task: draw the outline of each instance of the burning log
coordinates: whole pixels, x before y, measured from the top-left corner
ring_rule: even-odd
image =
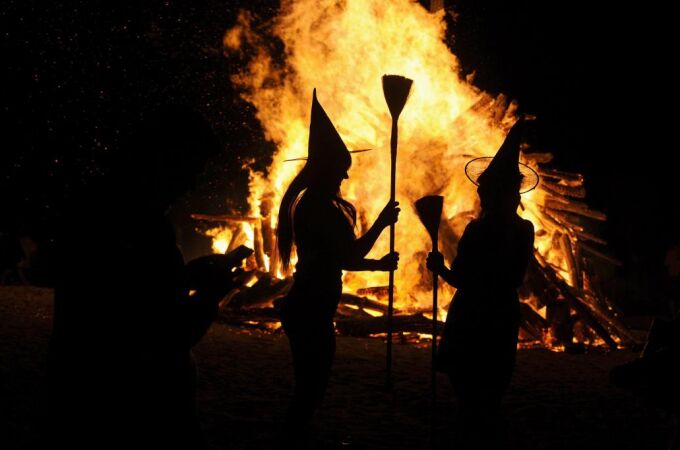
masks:
[[[556,289],[543,274],[540,269],[539,264],[530,263],[527,269],[524,282],[520,288],[520,294],[524,297],[529,297],[532,292],[537,292],[535,299],[537,303],[536,307],[548,306],[556,300],[557,296],[555,293]]]
[[[528,304],[524,302],[520,302],[520,326],[535,339],[539,340],[542,338],[544,330],[547,328],[548,324],[546,320],[542,317]]]
[[[563,226],[554,216],[553,211],[549,211],[542,208],[543,214],[539,219],[546,230],[562,230],[567,227]],[[545,225],[551,225],[549,227]]]
[[[266,268],[265,257],[264,245],[263,241],[261,221],[254,224],[254,237],[253,235],[254,252],[258,268]]]
[[[579,186],[583,184],[584,180],[582,175],[578,174],[560,171],[552,169],[539,168],[537,171],[539,175],[543,178],[548,178],[555,179],[559,181],[562,181],[571,186]]]
[[[223,222],[238,225],[247,224],[252,227],[253,233],[253,242],[255,261],[258,268],[266,268],[265,255],[267,252],[266,244],[268,243],[263,233],[264,224],[262,217],[244,216],[229,214],[218,215],[198,214],[191,214],[191,219],[212,222]],[[238,226],[234,232],[228,245],[228,252],[247,241],[247,237],[244,234],[242,227]],[[271,232],[271,227],[267,230]]]
[[[362,308],[352,304],[340,303],[338,306],[336,313],[339,317],[346,318],[357,319],[361,319],[366,320],[375,317],[366,311]]]
[[[594,316],[590,307],[571,291],[571,287],[566,284],[563,280],[558,277],[545,261],[539,261],[540,255],[535,255],[534,261],[536,266],[546,279],[559,290],[560,294],[566,299],[570,306],[587,325],[613,349],[617,349],[617,344],[605,327],[601,325],[599,321]]]
[[[592,293],[591,297],[597,304],[599,308],[612,311],[606,300],[606,296],[603,292],[599,277],[591,262],[585,258],[582,258],[582,263],[586,277],[587,277],[588,285]]]
[[[560,240],[560,246],[566,257],[567,266],[571,277],[572,285],[579,289],[582,289],[583,285],[582,273],[577,260],[574,254],[570,238],[567,234],[562,234]]]
[[[367,295],[373,296],[377,298],[387,298],[388,294],[389,286],[374,286],[372,287],[361,288],[356,291],[359,296],[369,296]]]
[[[501,124],[505,116],[508,109],[508,102],[507,97],[503,94],[499,94],[493,103],[492,110],[491,109],[492,116],[492,120],[498,124]]]
[[[637,340],[624,324],[613,314],[604,314],[601,309],[597,307],[592,307],[591,310],[594,316],[602,323],[606,324],[609,328],[613,329],[622,340],[625,345],[634,344],[638,344]],[[605,306],[603,309],[609,311],[609,308]]]
[[[558,196],[578,198],[586,198],[586,192],[585,187],[581,185],[577,186],[572,186],[554,183],[545,180],[540,184],[540,188],[546,191],[551,194]]]
[[[430,13],[434,13],[444,8],[444,0],[421,0],[420,2]]]
[[[469,111],[478,113],[486,110],[491,102],[493,101],[493,97],[486,92],[482,92],[479,99],[469,108]],[[463,116],[462,114],[458,117],[460,118]]]
[[[276,231],[272,224],[272,214],[276,214],[276,211],[273,196],[272,194],[265,194],[261,199],[259,208],[262,219],[259,224],[259,228],[256,231],[256,237],[259,230],[263,248],[263,253],[269,256],[269,274],[276,276],[280,264],[278,256],[278,249],[276,243]]]
[[[247,237],[240,226],[233,234],[231,239],[228,245],[227,252],[231,252],[240,245],[244,244],[247,240]]]
[[[250,287],[236,294],[231,300],[227,306],[233,309],[255,308],[269,306],[276,298],[281,297],[286,294],[292,285],[292,278],[288,278],[281,280],[274,278],[268,273],[261,272],[259,279]]]
[[[243,310],[238,312],[238,314],[234,314],[232,310],[221,310],[217,320],[222,323],[255,329],[263,331],[271,332],[279,330],[281,326],[279,312],[272,308],[259,308],[261,309]]]
[[[567,345],[572,343],[573,335],[573,322],[571,317],[569,304],[564,298],[553,302],[547,306],[546,316],[550,327],[550,335],[555,342],[551,342],[550,344]]]
[[[559,229],[571,230],[574,232],[581,232],[585,229],[579,224],[575,224],[566,220],[565,215],[553,210],[544,210],[545,215],[551,223]]]
[[[564,228],[571,230],[576,233],[582,232],[586,231],[583,225],[584,220],[579,216],[572,214],[552,210],[550,211],[545,211],[549,216]]]
[[[387,332],[387,317],[377,317],[369,319],[340,319],[336,320],[336,328],[341,334],[350,336],[361,337]],[[417,332],[430,334],[432,331],[432,320],[426,317],[422,314],[416,314],[412,315],[394,315],[392,318],[392,332]],[[437,330],[442,330],[444,323],[439,320]]]
[[[340,304],[347,304],[356,306],[360,308],[367,308],[385,313],[387,312],[389,306],[378,301],[369,299],[365,297],[353,295],[348,293],[344,293],[341,295]]]
[[[552,161],[554,157],[553,153],[545,152],[532,152],[530,153],[522,153],[522,157],[525,161],[530,162],[537,164],[546,164]]]
[[[624,340],[628,344],[639,344],[637,339],[623,323],[619,318],[622,314],[620,310],[610,301],[604,292],[600,282],[600,278],[594,269],[592,264],[584,258],[583,263],[589,282],[594,293],[591,297],[591,301],[597,303],[600,311],[607,311],[607,314],[601,314],[601,319],[610,325]]]
[[[549,210],[564,211],[601,221],[606,221],[606,214],[601,212],[589,209],[587,205],[579,202],[563,202],[557,201],[551,198],[546,200],[546,208]]]

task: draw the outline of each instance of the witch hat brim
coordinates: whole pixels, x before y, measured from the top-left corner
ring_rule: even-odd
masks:
[[[298,158],[293,158],[284,160],[283,162],[305,161],[307,161],[309,157],[296,157]],[[349,154],[360,153],[370,151],[373,149],[358,149],[356,150],[349,150]]]
[[[517,186],[521,194],[531,191],[538,185],[539,179],[538,174],[530,167],[519,162],[521,143],[530,123],[522,116],[510,129],[502,144],[493,157],[484,157],[476,158],[468,162],[465,167],[466,176],[476,185],[492,183],[502,186]]]
[[[316,89],[314,89],[313,94],[311,111],[308,148],[308,155],[285,160],[286,162],[291,161],[306,161],[310,164],[320,166],[346,163],[351,153],[356,153],[368,151],[369,149],[348,150],[341,137],[330,119],[324,109],[319,102],[316,95]]]
[[[479,186],[479,179],[483,173],[487,170],[493,159],[493,157],[478,157],[468,162],[465,167],[465,173],[468,179],[477,186]],[[539,182],[539,176],[537,172],[526,164],[518,163],[518,168],[521,178],[519,190],[520,195],[526,193],[536,188]]]

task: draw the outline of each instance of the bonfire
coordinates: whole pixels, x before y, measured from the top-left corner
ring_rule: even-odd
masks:
[[[275,235],[277,209],[284,191],[304,162],[288,161],[306,153],[311,99],[313,87],[349,148],[373,149],[354,157],[349,179],[343,185],[343,196],[358,207],[358,234],[362,234],[390,196],[390,116],[382,93],[381,75],[397,72],[413,80],[413,88],[399,123],[399,154],[396,192],[403,209],[396,231],[396,249],[401,253],[400,266],[395,273],[395,308],[394,329],[402,336],[426,337],[432,316],[432,277],[423,264],[431,242],[411,205],[424,195],[441,195],[445,199],[439,235],[440,248],[449,262],[466,225],[480,210],[474,185],[467,180],[463,167],[471,158],[493,155],[516,119],[517,104],[502,95],[493,96],[475,87],[471,77],[462,76],[457,58],[445,44],[444,9],[432,12],[409,0],[283,0],[277,17],[263,24],[249,11],[241,11],[236,25],[224,33],[224,52],[244,59],[244,69],[230,77],[244,99],[253,105],[265,135],[277,147],[265,172],[250,170],[248,214],[193,215],[213,239],[214,251],[224,253],[244,244],[256,250],[247,265],[242,287],[223,300],[224,319],[271,329],[279,327],[273,307],[291,286],[291,274],[283,272],[277,256]],[[526,345],[543,345],[556,350],[575,345],[605,345],[611,348],[634,343],[633,337],[619,319],[619,310],[602,292],[593,269],[594,263],[619,264],[604,251],[605,242],[589,231],[593,223],[606,220],[605,214],[588,208],[583,176],[551,168],[552,154],[525,147],[521,160],[542,175],[537,189],[523,196],[519,214],[533,223],[536,231],[535,252],[521,293],[522,305],[521,341]],[[345,273],[344,291],[335,325],[343,334],[384,336],[389,276],[384,273]],[[455,288],[440,283],[438,319],[443,321]],[[374,257],[388,252],[389,240],[385,233],[374,248]]]

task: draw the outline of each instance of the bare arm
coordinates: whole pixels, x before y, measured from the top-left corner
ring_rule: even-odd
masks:
[[[441,277],[445,281],[452,286],[456,286],[454,272],[445,265],[444,257],[441,253],[437,252],[431,252],[427,258],[427,268],[435,274]]]
[[[469,258],[470,248],[470,237],[474,232],[473,223],[470,223],[466,228],[458,244],[457,251],[457,255],[455,259],[452,263],[452,267],[448,268],[445,264],[444,258],[442,254],[438,252],[431,252],[427,258],[427,268],[444,279],[448,284],[460,289],[461,279],[465,279],[465,275],[460,272],[464,270],[465,263],[460,262]]]
[[[390,225],[396,223],[400,210],[398,207],[399,203],[395,202],[389,202],[383,209],[374,223],[364,235],[354,241],[353,245],[349,252],[349,260],[348,265],[356,264],[364,260],[366,256],[372,248],[383,230]],[[379,269],[357,269],[360,270],[381,270]],[[365,260],[368,261],[376,261],[374,260]]]

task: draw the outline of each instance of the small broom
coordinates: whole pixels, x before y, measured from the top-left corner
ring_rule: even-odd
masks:
[[[443,196],[425,196],[415,202],[415,207],[418,217],[425,227],[432,241],[432,252],[438,252],[438,232],[443,206]],[[434,425],[434,414],[436,403],[436,372],[435,365],[436,357],[438,298],[438,276],[433,273],[432,339],[432,350],[431,373],[433,422]]]
[[[382,82],[384,95],[392,118],[391,139],[391,174],[390,197],[391,202],[395,201],[396,193],[396,166],[398,135],[398,120],[408,98],[413,81],[410,79],[397,75],[383,75]],[[394,277],[394,271],[390,271],[389,276],[387,327],[386,383],[387,388],[391,387],[392,343],[392,327],[393,305]],[[395,248],[395,226],[393,223],[390,227],[390,253],[393,253]]]

